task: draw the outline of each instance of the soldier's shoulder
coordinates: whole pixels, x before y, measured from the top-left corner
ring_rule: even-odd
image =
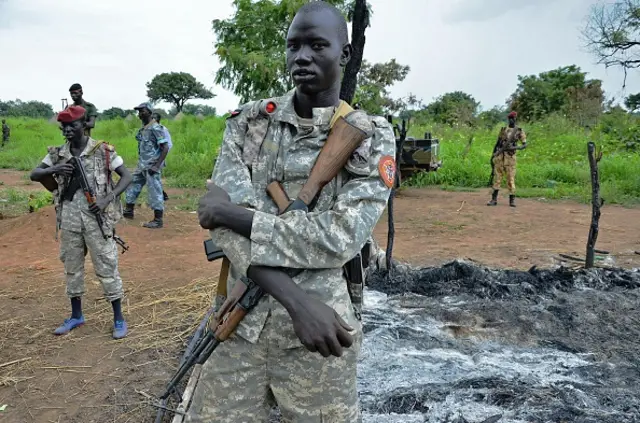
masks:
[[[274,112],[283,104],[287,101],[287,95],[283,96],[279,96],[257,99],[246,102],[238,106],[235,110],[231,112],[227,119],[232,119],[242,117],[249,119],[254,119],[261,115],[268,116]]]
[[[384,117],[379,115],[366,113],[368,114],[369,119],[373,125],[377,128],[382,128],[393,129],[392,124]]]

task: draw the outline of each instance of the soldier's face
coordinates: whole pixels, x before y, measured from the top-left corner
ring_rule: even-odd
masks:
[[[81,99],[82,97],[82,90],[76,90],[74,91],[70,91],[70,95],[73,101],[76,102],[76,101]]]
[[[138,109],[138,117],[143,121],[150,119],[151,115],[151,113],[148,109],[144,108],[140,108],[142,109]]]
[[[350,46],[342,44],[339,33],[338,19],[325,9],[296,15],[288,31],[286,52],[287,60],[287,68],[297,88],[305,94],[315,94],[327,90],[340,81],[342,67],[348,62],[350,55]]]
[[[515,118],[511,117],[508,118],[508,123],[510,127],[514,127],[515,125]]]
[[[82,120],[77,120],[70,123],[62,123],[61,128],[63,135],[66,139],[70,141],[74,139],[80,139],[84,133],[84,124]]]

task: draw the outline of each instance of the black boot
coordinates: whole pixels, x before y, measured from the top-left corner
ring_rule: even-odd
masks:
[[[134,217],[134,208],[135,204],[126,204],[125,209],[123,212],[123,217],[129,219],[133,219]]]
[[[512,207],[516,207],[515,202],[515,195],[509,195],[509,205]]]
[[[157,228],[162,228],[163,226],[163,211],[161,210],[154,210],[154,219],[151,221],[144,224],[143,223],[143,227],[148,228],[156,229]]]
[[[497,204],[498,190],[493,190],[492,195],[492,199],[487,204],[487,206],[496,206]]]
[[[166,201],[169,199],[169,198],[166,192],[163,189],[163,200]]]

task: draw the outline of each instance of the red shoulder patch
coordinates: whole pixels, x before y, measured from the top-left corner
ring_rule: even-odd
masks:
[[[388,155],[384,155],[380,160],[378,166],[378,170],[381,178],[385,185],[389,188],[393,188],[395,182],[396,170],[396,163],[394,158]]]
[[[234,118],[239,115],[242,111],[243,110],[239,108],[231,112],[229,117],[227,118]]]

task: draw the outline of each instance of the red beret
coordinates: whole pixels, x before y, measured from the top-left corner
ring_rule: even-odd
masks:
[[[79,106],[70,106],[58,114],[57,119],[58,122],[66,123],[70,123],[80,119],[84,116],[86,112],[84,108]]]
[[[516,118],[517,116],[517,112],[513,111],[509,113],[508,117],[510,118],[512,117]]]

